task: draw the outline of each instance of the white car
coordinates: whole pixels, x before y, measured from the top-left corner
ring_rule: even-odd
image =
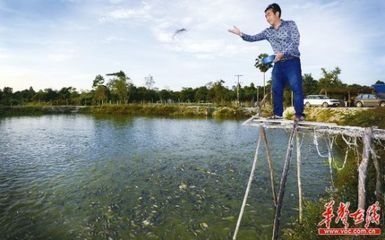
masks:
[[[308,95],[304,100],[304,104],[306,107],[317,106],[327,107],[330,106],[340,106],[341,104],[340,100],[336,99],[332,99],[328,97],[325,95]]]

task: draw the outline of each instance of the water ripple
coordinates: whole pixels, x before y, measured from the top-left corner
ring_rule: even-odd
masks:
[[[229,239],[235,223],[248,177],[258,133],[257,129],[241,126],[240,122],[227,121],[146,118],[70,115],[53,115],[37,117],[17,117],[5,118],[0,121],[0,207],[0,235],[5,239],[195,239]],[[262,154],[257,166],[257,172],[241,231],[245,239],[254,239],[256,234],[270,236],[273,212],[266,157]],[[304,190],[308,198],[316,198],[329,185],[328,168],[316,155],[310,144],[312,139],[305,139],[302,165]],[[281,169],[288,135],[286,131],[272,130],[267,133],[273,150],[274,167],[278,173]],[[283,217],[295,214],[295,175],[288,178],[288,208]]]

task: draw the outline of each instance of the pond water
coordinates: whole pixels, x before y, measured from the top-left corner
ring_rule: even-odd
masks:
[[[250,172],[258,135],[258,129],[241,125],[240,121],[222,121],[207,119],[181,119],[80,115],[50,115],[0,118],[0,239],[231,239]],[[270,239],[272,230],[273,208],[268,169],[263,146],[261,148],[254,181],[252,186],[239,233],[239,239]],[[329,170],[325,160],[318,157],[310,136],[304,135],[302,147],[302,173],[303,191],[306,199],[317,199],[330,184]],[[282,168],[289,134],[286,130],[270,129],[266,131],[271,145],[277,184]],[[296,163],[293,159],[286,191],[282,222],[286,226],[295,220],[297,214]]]

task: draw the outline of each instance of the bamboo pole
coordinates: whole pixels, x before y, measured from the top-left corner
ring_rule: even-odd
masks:
[[[330,143],[329,145],[329,140],[327,144],[328,154],[329,171],[330,172],[331,184],[332,189],[334,190],[335,188],[333,177],[333,169],[332,165],[333,157],[332,153],[333,149],[333,143],[334,145],[333,140],[334,142],[333,138]]]
[[[382,177],[381,179],[382,173],[380,163],[377,155],[375,154],[374,147],[371,148],[372,152],[372,157],[376,172],[376,191],[375,189],[376,200],[380,202],[382,201],[383,192],[382,189]]]
[[[272,161],[271,153],[269,144],[267,140],[266,132],[264,128],[264,127],[261,126],[259,127],[260,131],[260,136],[264,142],[265,146],[267,159],[270,175],[271,186],[272,192],[273,203],[276,208],[277,203],[277,199],[275,187],[275,182],[274,177],[275,179],[274,173],[274,169]]]
[[[364,134],[363,137],[363,147],[362,160],[358,168],[358,176],[359,174],[358,181],[358,209],[362,209],[364,210],[366,206],[366,192],[365,185],[367,174],[367,170],[370,157],[371,144],[372,140],[372,128],[365,128]]]
[[[261,140],[261,137],[259,137],[257,143],[257,145],[253,162],[252,167],[249,178],[247,186],[243,200],[241,208],[237,222],[233,237],[233,240],[236,240],[237,233],[238,233],[241,221],[244,211],[248,196],[249,192],[253,177],[254,177],[254,172],[256,167],[257,159],[258,161],[258,156],[259,148]]]
[[[279,191],[276,208],[273,228],[273,232],[272,239],[275,240],[279,239],[279,230],[280,226],[281,214],[283,199],[285,190],[285,186],[287,181],[288,172],[293,148],[293,140],[295,135],[297,131],[297,122],[294,122],[291,134],[290,134],[287,151],[283,169],[282,172]]]
[[[298,193],[298,197],[299,215],[299,223],[302,223],[303,213],[302,202],[303,202],[302,197],[302,193],[301,174],[301,149],[299,137],[298,133],[297,131],[296,138],[296,144],[297,150],[296,148],[297,158],[297,175]]]

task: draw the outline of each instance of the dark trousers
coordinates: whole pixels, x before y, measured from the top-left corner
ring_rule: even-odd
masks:
[[[275,63],[273,68],[272,75],[272,82],[273,104],[273,113],[278,116],[282,116],[283,112],[283,92],[286,85],[290,87],[293,92],[294,98],[294,105],[295,111],[297,116],[304,116],[303,112],[304,110],[304,105],[303,101],[304,97],[302,85],[303,80],[302,79],[301,63],[299,58],[294,58],[288,60]]]

